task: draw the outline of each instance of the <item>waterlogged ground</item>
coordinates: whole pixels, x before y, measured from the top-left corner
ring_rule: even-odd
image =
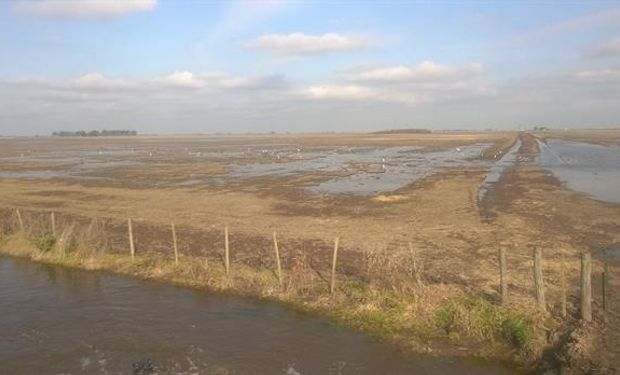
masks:
[[[21,208],[25,226],[40,234],[49,229],[49,212],[55,210],[59,228],[68,227],[80,216],[85,224],[103,221],[112,253],[127,253],[127,218],[133,218],[138,251],[170,258],[170,220],[177,225],[181,253],[221,262],[224,225],[229,227],[233,262],[272,268],[272,234],[277,231],[285,268],[305,256],[309,267],[318,269],[316,283],[322,285],[329,268],[334,237],[340,237],[339,271],[347,275],[367,270],[374,254],[409,254],[411,247],[416,251],[425,285],[439,297],[463,290],[494,302],[498,300],[497,249],[502,242],[509,247],[511,306],[534,311],[530,245],[545,248],[545,279],[549,311],[557,316],[561,254],[569,270],[569,319],[577,318],[579,255],[589,249],[597,263],[594,273],[595,318],[600,322],[600,248],[619,249],[620,209],[612,187],[620,186],[617,180],[619,132],[607,131],[603,134],[590,132],[530,134],[503,133],[410,135],[345,135],[214,137],[141,137],[114,139],[0,139],[0,206],[5,209],[7,229],[17,229],[14,207]],[[63,337],[63,328],[62,316],[40,313],[30,305],[44,306],[44,312],[61,310],[66,302],[77,309],[67,317],[84,325],[100,340],[90,344],[71,338],[63,350],[74,374],[102,362],[111,373],[125,372],[132,363],[148,357],[166,367],[187,371],[191,363],[203,365],[214,373],[252,373],[242,360],[266,373],[339,373],[340,366],[368,369],[365,373],[430,373],[444,362],[417,369],[422,363],[394,356],[394,350],[365,346],[368,340],[332,338],[332,328],[315,321],[298,333],[290,327],[300,315],[237,300],[224,300],[184,290],[155,291],[134,296],[129,289],[143,289],[142,283],[122,286],[128,294],[123,299],[109,298],[109,286],[93,288],[112,306],[102,316],[95,307],[85,312],[71,298],[82,295],[89,304],[90,285],[108,285],[102,281],[67,284],[43,300],[24,298],[19,309],[27,319],[15,319],[0,328],[9,332],[18,351],[5,358],[49,358],[56,355],[48,337]],[[617,367],[620,343],[617,286],[617,262],[610,264],[612,308],[590,350],[597,362],[610,368]],[[228,313],[248,320],[247,334],[219,340],[221,346],[207,339],[241,323],[218,320]],[[388,288],[410,274],[398,264],[386,263],[388,279],[375,281]],[[152,311],[160,309],[168,322],[197,321],[204,331],[159,321]],[[457,346],[460,353],[476,353],[480,348],[463,334]],[[108,319],[123,331],[98,332],[96,320]],[[232,353],[235,346],[271,360],[264,368],[260,358]],[[0,306],[5,316],[15,316],[11,303]],[[160,294],[174,302],[172,307],[154,298]],[[205,316],[217,322],[217,326],[204,325]],[[44,322],[33,327],[19,326],[23,322]],[[385,363],[395,363],[393,372]]]
[[[15,258],[0,257],[0,329],[3,338],[0,342],[0,367],[5,374],[29,373],[34,374],[127,374],[137,369],[163,374],[263,374],[267,375],[344,374],[507,374],[512,372],[498,366],[477,364],[443,358],[403,355],[395,347],[375,342],[363,335],[329,325],[323,320],[282,308],[274,304],[258,302],[97,272],[91,272],[33,263]]]
[[[540,154],[540,165],[553,173],[556,178],[565,183],[568,188],[587,195],[595,199],[607,202],[620,203],[620,145],[606,145],[551,139],[544,142],[539,142]]]
[[[369,195],[392,192],[436,174],[458,168],[487,168],[502,155],[495,155],[483,161],[485,154],[493,153],[493,143],[472,143],[466,141],[424,146],[399,146],[381,145],[373,146],[347,145],[322,146],[281,143],[214,146],[210,145],[191,144],[187,147],[182,144],[170,144],[130,143],[121,145],[103,144],[88,148],[83,147],[69,150],[35,147],[18,149],[0,158],[0,178],[11,179],[23,179],[85,181],[91,184],[135,185],[139,183],[143,187],[234,188],[238,190],[278,183],[285,183],[292,179],[304,179],[299,185],[308,193],[322,195],[336,195],[340,194]]]

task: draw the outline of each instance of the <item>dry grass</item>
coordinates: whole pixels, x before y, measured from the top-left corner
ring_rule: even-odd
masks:
[[[484,176],[484,170],[453,170],[392,194],[371,198],[356,197],[333,200],[301,196],[282,196],[273,190],[252,192],[234,190],[148,189],[97,186],[81,183],[4,180],[0,181],[0,206],[21,208],[32,239],[49,231],[49,211],[57,210],[59,240],[52,254],[27,253],[40,260],[54,261],[63,247],[66,257],[58,262],[89,268],[98,267],[139,276],[275,299],[321,313],[375,335],[401,341],[417,349],[445,353],[457,347],[465,347],[464,355],[504,356],[517,346],[533,360],[547,344],[545,337],[554,337],[577,319],[579,253],[589,250],[596,252],[601,245],[620,242],[620,208],[587,199],[550,182],[541,169],[521,167],[497,218],[489,223],[481,220],[475,194]],[[505,134],[478,135],[466,134],[400,139],[388,136],[278,136],[278,141],[300,144],[415,144],[441,147],[466,141],[473,143],[491,140],[501,146],[513,140]],[[533,295],[532,246],[543,247],[547,312],[538,311]],[[499,277],[497,257],[499,246],[507,246],[509,300],[506,306],[499,305]],[[329,264],[332,239],[341,237],[337,294],[329,296]],[[230,227],[234,275],[225,279],[221,258],[223,225]],[[285,276],[283,289],[279,287],[273,268],[272,231],[278,231]],[[126,218],[133,217],[137,232],[138,257],[133,263],[127,261]],[[562,255],[565,261],[568,288],[569,316],[565,321],[559,314]],[[14,242],[18,227],[10,209],[0,216],[0,234],[10,235],[3,246]],[[169,226],[172,219],[177,226],[181,256],[179,267],[174,267]],[[58,140],[67,149],[82,147],[82,140]],[[597,348],[601,353],[613,352],[616,340]],[[163,144],[163,139],[140,139],[141,145]],[[228,143],[240,145],[250,138],[230,137]],[[206,141],[176,139],[176,146]],[[260,137],[252,142],[268,144],[274,138]],[[612,282],[620,273],[617,267],[611,267]],[[12,144],[11,153],[28,146]],[[36,146],[55,148],[60,146],[45,143]],[[135,140],[118,140],[123,145]],[[528,343],[523,345],[522,337],[529,337]],[[441,345],[447,339],[456,343]],[[597,262],[594,273],[601,271]]]
[[[432,351],[438,349],[432,342],[440,342],[446,337],[462,346],[474,342],[469,350],[459,352],[458,355],[481,355],[516,359],[521,355],[541,352],[541,323],[548,320],[545,315],[533,320],[518,309],[501,307],[476,294],[448,284],[429,284],[425,282],[424,263],[413,245],[398,250],[376,247],[365,251],[365,273],[361,275],[339,275],[336,294],[330,295],[325,270],[314,269],[304,250],[296,251],[290,268],[284,271],[284,287],[280,285],[273,269],[252,267],[241,263],[233,263],[230,276],[226,275],[222,262],[217,258],[183,255],[176,266],[170,256],[158,254],[140,254],[132,261],[127,252],[123,254],[108,248],[104,228],[98,220],[65,220],[60,227],[59,236],[52,251],[43,251],[35,245],[40,236],[49,235],[43,224],[33,219],[43,215],[28,215],[29,222],[40,231],[30,230],[26,233],[5,231],[0,243],[1,251],[8,254],[28,257],[37,261],[95,270],[99,269],[151,279],[163,280],[183,285],[277,300],[298,308],[323,314],[342,324],[357,328],[377,337],[400,342],[418,351]],[[507,328],[506,321],[514,325]]]

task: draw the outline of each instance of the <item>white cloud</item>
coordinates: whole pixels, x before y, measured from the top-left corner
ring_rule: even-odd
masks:
[[[352,81],[381,83],[400,82],[421,82],[428,81],[447,80],[459,78],[464,78],[481,73],[483,69],[482,65],[478,63],[474,63],[463,67],[439,64],[432,61],[424,61],[413,66],[406,66],[402,65],[392,66],[379,66],[355,69],[348,74],[348,79]]]
[[[202,88],[207,85],[207,81],[206,77],[198,75],[188,71],[177,71],[162,78],[156,79],[157,82],[161,82],[173,86],[185,88]]]
[[[281,75],[269,75],[267,76],[249,76],[227,77],[222,78],[219,83],[221,87],[233,89],[246,89],[250,90],[261,89],[279,89],[289,87],[285,77]]]
[[[87,18],[106,17],[115,17],[138,12],[153,11],[157,6],[157,0],[28,0],[30,1],[22,0],[15,4],[13,10],[21,14],[50,17]]]
[[[352,85],[326,84],[324,85],[317,85],[306,88],[302,93],[309,98],[322,99],[334,99],[355,100],[370,99],[377,96],[370,88],[362,86]]]
[[[462,66],[441,64],[430,61],[424,61],[415,65],[409,66],[404,65],[359,67],[348,70],[337,81],[325,84],[310,86],[303,91],[306,97],[317,99],[330,99],[371,101],[397,103],[409,105],[417,105],[423,103],[431,103],[455,101],[465,101],[477,98],[495,96],[495,89],[480,80],[479,76],[483,69],[482,65],[477,63]]]
[[[610,68],[604,69],[583,71],[576,73],[575,76],[577,79],[583,82],[598,83],[605,83],[620,82],[620,69]]]
[[[182,95],[182,91],[191,92],[203,90],[217,91],[234,90],[269,91],[284,89],[288,86],[286,78],[281,75],[253,76],[235,76],[220,72],[195,73],[188,71],[176,71],[171,74],[142,79],[109,78],[98,72],[89,73],[72,80],[50,80],[28,79],[4,81],[4,83],[19,87],[23,87],[36,89],[43,93],[55,95],[62,93],[72,93],[78,95],[85,92],[91,95],[122,96],[126,94],[134,95],[135,91],[139,90],[145,93]]]
[[[620,37],[611,40],[597,47],[594,52],[595,55],[601,57],[616,57],[616,56],[620,57]]]
[[[306,55],[321,54],[339,51],[356,49],[366,46],[365,42],[359,38],[356,38],[335,33],[328,33],[320,35],[311,35],[297,32],[289,34],[269,34],[260,36],[248,44],[249,47],[261,49],[280,55]]]

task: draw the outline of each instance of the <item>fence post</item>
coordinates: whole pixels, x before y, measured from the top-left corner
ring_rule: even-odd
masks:
[[[333,258],[332,261],[332,270],[330,288],[330,293],[333,294],[335,289],[336,273],[337,261],[337,257],[339,242],[339,237],[336,237],[334,244]]]
[[[228,228],[229,227],[225,226],[225,270],[227,277],[230,273],[230,266],[229,247],[229,239]]]
[[[277,275],[280,286],[282,286],[282,278],[281,263],[279,253],[279,249],[277,240],[276,231],[274,231],[273,234],[274,249],[275,253],[277,270]]]
[[[503,304],[507,303],[508,295],[507,271],[506,258],[506,253],[505,246],[500,246],[499,254],[500,276],[500,283],[501,303]]]
[[[534,250],[534,277],[536,293],[537,303],[542,310],[546,309],[544,289],[543,273],[542,268],[542,249],[537,246]]]
[[[22,233],[25,232],[25,228],[21,213],[19,208],[16,209],[16,213],[18,220],[18,222],[20,226],[20,230]]]
[[[174,223],[171,223],[172,236],[173,240],[173,245],[175,261],[175,265],[179,266],[178,265],[179,261],[178,248],[177,241],[177,237],[175,225]]]
[[[591,254],[588,252],[584,252],[581,257],[581,317],[584,321],[589,322],[592,320],[591,291]]]
[[[561,316],[566,319],[567,313],[567,297],[566,274],[566,267],[565,263],[564,254],[560,252],[560,260],[561,264],[560,276],[561,308]]]
[[[135,257],[135,247],[134,243],[133,234],[132,219],[130,218],[128,218],[128,234],[129,238],[130,250],[132,261]]]
[[[604,261],[604,270],[602,273],[602,289],[603,311],[606,312],[608,311],[608,302],[609,302],[607,297],[608,281],[609,274],[608,271],[608,265],[606,259]]]
[[[55,216],[55,212],[52,211],[50,215],[51,219],[51,229],[53,237],[56,237],[56,225]]]

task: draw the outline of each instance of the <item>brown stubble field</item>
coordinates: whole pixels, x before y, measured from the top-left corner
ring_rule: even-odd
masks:
[[[533,247],[543,247],[549,317],[541,317],[550,343],[558,342],[567,325],[559,316],[560,275],[563,267],[568,278],[569,314],[577,316],[579,253],[590,249],[598,260],[601,247],[620,243],[620,207],[592,200],[565,189],[552,175],[529,162],[537,151],[532,138],[514,133],[420,134],[422,135],[302,135],[154,137],[92,139],[0,139],[0,157],[116,147],[133,150],[118,157],[119,163],[97,169],[98,178],[0,179],[0,206],[7,210],[19,208],[27,214],[55,211],[61,217],[107,218],[113,251],[127,252],[125,220],[131,217],[136,224],[138,251],[169,253],[169,235],[167,227],[172,220],[178,225],[182,252],[218,260],[223,248],[222,232],[225,225],[230,229],[232,261],[270,267],[270,238],[276,230],[281,242],[285,268],[293,268],[300,248],[315,260],[314,268],[321,272],[329,268],[331,242],[340,236],[342,272],[367,277],[372,253],[405,254],[414,248],[425,291],[438,304],[456,294],[467,293],[498,302],[498,279],[497,250],[502,246],[508,249],[510,307],[537,316],[533,292],[531,257]],[[489,158],[508,149],[518,136],[522,137],[521,162],[504,174],[486,203],[478,202],[477,193],[487,169],[479,166],[447,169],[393,192],[370,196],[339,195],[316,196],[298,188],[326,180],[326,175],[310,173],[235,181],[225,184],[203,184],[180,186],[179,182],[192,175],[218,177],[227,174],[229,159],[208,158],[197,162],[188,152],[220,152],[270,148],[283,145],[293,148],[419,146],[425,151],[445,150],[477,143],[489,144],[482,158]],[[618,353],[618,314],[607,314],[613,328],[602,329],[598,312],[589,349],[600,366],[611,366]],[[80,162],[76,160],[33,162],[26,159],[0,165],[0,171],[51,169],[61,170]],[[562,137],[585,140],[616,139],[597,133],[563,133]],[[233,153],[229,158],[238,163],[261,163],[259,155]],[[613,291],[618,287],[618,262],[611,265]],[[596,261],[594,287],[601,285],[595,281],[602,263]],[[556,133],[544,133],[540,137],[555,137]],[[145,163],[124,165],[127,160]],[[600,302],[595,292],[595,310]],[[371,168],[363,165],[351,168]]]

